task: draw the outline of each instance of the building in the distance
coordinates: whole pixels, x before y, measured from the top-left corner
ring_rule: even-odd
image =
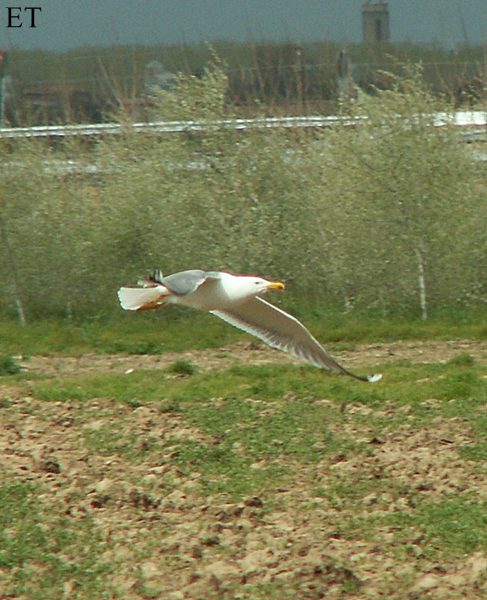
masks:
[[[372,2],[368,0],[362,5],[362,17],[363,43],[373,43],[390,42],[389,11],[388,2],[385,0],[381,0],[377,2]]]

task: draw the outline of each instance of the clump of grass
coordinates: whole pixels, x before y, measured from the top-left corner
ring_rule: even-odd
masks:
[[[14,375],[20,373],[23,367],[16,361],[16,359],[9,355],[0,355],[0,375]]]
[[[462,353],[457,355],[448,361],[448,365],[459,366],[473,366],[475,362],[474,357],[468,353]]]
[[[10,408],[12,405],[12,401],[6,396],[2,396],[0,399],[0,409],[6,408]]]
[[[127,340],[116,340],[104,344],[100,343],[96,349],[100,351],[112,354],[116,354],[120,353],[134,355],[159,355],[163,353],[165,349],[162,344],[155,343],[150,340],[144,341],[134,341],[129,339]]]
[[[171,401],[163,403],[159,406],[159,411],[162,413],[177,413],[182,412],[182,409],[180,403],[176,401]]]
[[[466,494],[455,498],[444,498],[437,502],[426,501],[420,502],[413,514],[399,513],[385,518],[400,527],[403,536],[412,530],[423,532],[428,543],[424,545],[423,549],[426,555],[433,558],[447,551],[453,556],[465,555],[479,550],[484,551],[487,547],[487,540],[486,527],[487,521],[485,503],[480,503]]]
[[[168,367],[168,372],[179,375],[189,376],[195,374],[199,368],[195,364],[188,361],[184,359],[179,359],[181,360],[177,360]]]

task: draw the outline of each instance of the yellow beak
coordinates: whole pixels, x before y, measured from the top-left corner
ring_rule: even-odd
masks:
[[[285,284],[281,282],[269,282],[267,289],[270,291],[274,290],[278,290],[281,291],[285,289]]]

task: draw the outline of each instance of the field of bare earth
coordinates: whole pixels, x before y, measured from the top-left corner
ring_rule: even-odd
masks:
[[[382,383],[364,384],[302,366],[281,354],[254,343],[242,342],[219,349],[137,356],[127,355],[34,356],[22,361],[22,374],[0,377],[0,599],[60,598],[157,599],[362,599],[485,598],[487,594],[487,486],[485,462],[487,455],[487,341],[455,340],[364,345],[339,353],[340,361],[357,372],[384,372]]]

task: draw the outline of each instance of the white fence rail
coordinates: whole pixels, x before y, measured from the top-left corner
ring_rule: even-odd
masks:
[[[110,123],[70,125],[55,125],[11,128],[0,128],[0,140],[24,138],[54,138],[81,137],[96,137],[110,135],[119,135],[128,131],[162,134],[203,131],[218,128],[228,128],[237,130],[286,128],[293,129],[333,127],[338,124],[355,125],[360,123],[360,119],[332,116],[299,116],[295,117],[219,120],[202,122],[196,121],[170,121],[126,123]],[[460,130],[466,141],[476,141],[483,142],[487,141],[487,111],[458,111],[454,113],[437,113],[435,121],[438,126],[453,122]]]

